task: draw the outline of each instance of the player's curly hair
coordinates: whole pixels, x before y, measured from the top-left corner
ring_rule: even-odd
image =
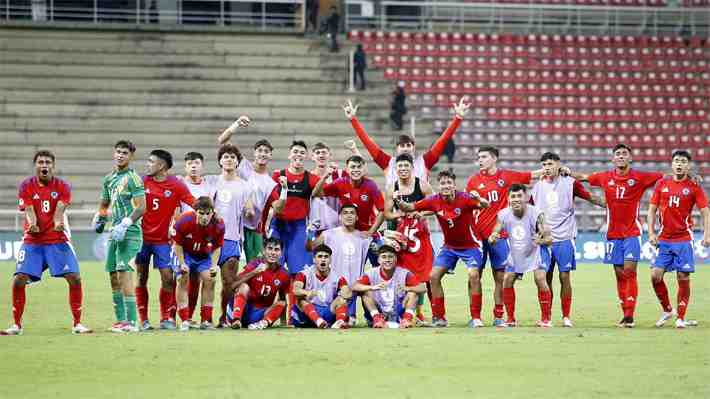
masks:
[[[443,178],[449,178],[455,181],[456,180],[456,176],[453,170],[451,169],[447,169],[443,170],[438,173],[437,180],[439,181]]]
[[[238,165],[242,161],[243,157],[238,147],[232,144],[229,143],[222,145],[219,149],[217,158],[219,166],[221,167],[221,159],[224,154],[231,154],[236,156]]]

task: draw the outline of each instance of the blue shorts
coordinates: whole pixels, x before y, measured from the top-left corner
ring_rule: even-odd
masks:
[[[220,256],[218,262],[218,266],[223,266],[229,259],[234,258],[239,260],[241,253],[241,247],[239,241],[229,240],[224,240],[224,243],[221,249]]]
[[[552,262],[550,250],[547,246],[539,246],[540,258],[540,264],[536,267],[535,271],[540,270],[547,272],[550,270],[551,262]],[[517,273],[518,277],[522,277],[523,273],[516,272],[516,267],[512,263],[508,263],[505,268],[505,273]]]
[[[247,302],[241,318],[242,324],[244,326],[258,322],[262,320],[266,311],[269,308],[259,308],[254,306]],[[227,321],[231,323],[233,321],[232,317],[233,311],[233,302],[230,301],[227,306],[226,317]]]
[[[465,264],[467,268],[474,268],[483,269],[482,254],[479,248],[461,249],[453,249],[446,246],[442,246],[434,262],[434,267],[442,267],[449,271],[453,271],[455,268],[458,260],[461,259]]]
[[[169,244],[150,244],[144,243],[141,248],[135,259],[135,263],[139,265],[150,265],[151,257],[153,260],[153,267],[158,269],[173,268],[175,264],[172,248]]]
[[[575,255],[576,251],[575,245],[572,240],[564,240],[566,241],[554,242],[551,247],[551,259],[550,266],[548,271],[553,272],[556,265],[559,272],[568,272],[576,270],[576,259]]]
[[[664,269],[667,272],[675,271],[689,273],[695,272],[694,251],[692,241],[678,242],[674,242],[660,241],[658,247],[658,255],[652,265],[652,267]]]
[[[294,327],[301,328],[309,328],[316,327],[315,323],[303,312],[294,304],[291,308],[291,321]],[[317,312],[328,324],[333,324],[335,321],[335,314],[331,312],[331,310],[329,306],[314,305]]]
[[[197,257],[189,253],[185,252],[184,257],[185,262],[189,269],[189,273],[200,273],[209,270],[211,266],[211,256],[207,255],[201,257]],[[177,276],[183,275],[177,261],[175,264],[174,270],[176,275]]]
[[[367,258],[373,268],[379,266],[378,253],[379,247],[385,243],[381,237],[373,238],[373,239],[368,249]]]
[[[286,265],[289,274],[293,275],[300,272],[308,265],[312,263],[312,256],[311,252],[306,250],[305,246],[306,240],[306,224],[305,220],[289,221],[282,221],[275,218],[272,221],[270,231],[272,237],[281,240],[283,248],[282,252],[281,263]]]
[[[490,258],[491,267],[495,270],[505,270],[508,257],[510,252],[507,240],[503,239],[499,239],[493,246],[487,240],[483,240],[481,270],[485,267],[486,262]]]
[[[23,243],[18,254],[15,275],[19,273],[24,274],[30,277],[31,281],[39,281],[45,269],[49,268],[50,274],[54,277],[60,277],[70,273],[79,273],[79,265],[76,256],[72,247],[67,241],[63,243],[47,244],[31,244]]]
[[[397,301],[395,304],[395,310],[396,308],[395,314],[390,316],[386,321],[396,322],[400,322],[406,310],[401,302]],[[372,327],[373,321],[372,317],[367,309],[365,307],[364,315],[366,320],[369,327]],[[382,310],[376,302],[378,309],[382,314]]]
[[[607,240],[605,248],[605,252],[604,263],[613,265],[622,266],[625,261],[630,261],[637,262],[640,260],[641,246],[641,242],[640,237],[627,237],[629,238],[621,239]]]

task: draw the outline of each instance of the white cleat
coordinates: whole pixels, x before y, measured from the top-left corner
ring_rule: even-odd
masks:
[[[116,322],[110,327],[108,329],[109,332],[118,333],[125,333],[124,329],[123,328],[125,324],[124,322]]]
[[[16,324],[14,324],[8,328],[4,330],[0,331],[0,335],[22,335],[23,331],[22,327],[21,327]]]
[[[77,323],[79,324],[74,325],[71,331],[72,334],[88,334],[93,333],[93,330],[82,325],[83,324]]]
[[[188,320],[185,320],[181,322],[179,326],[179,331],[182,332],[186,332],[190,330],[192,322]]]
[[[328,324],[324,319],[320,318],[319,318],[316,323],[317,328],[323,329],[328,328]]]
[[[336,320],[330,328],[333,329],[344,329],[348,327],[347,323],[345,321],[341,320]]]
[[[267,321],[265,320],[261,320],[261,321],[254,323],[248,325],[248,329],[251,330],[263,330],[267,328],[268,328],[269,325]]]
[[[657,322],[656,321],[655,326],[660,328],[661,327],[670,319],[678,315],[675,309],[673,309],[669,312],[667,312],[663,311]]]
[[[683,319],[676,319],[675,324],[675,328],[679,329],[683,329],[687,328],[687,324],[686,323]]]
[[[684,321],[687,327],[694,327],[698,326],[698,321],[696,320],[686,320]]]
[[[563,327],[570,328],[572,328],[573,327],[573,323],[570,318],[566,317],[564,318],[563,319]]]
[[[201,328],[201,324],[199,322],[191,320],[189,320],[190,324],[190,329],[199,329]]]
[[[541,321],[537,321],[536,324],[537,327],[546,328],[550,328],[554,326],[550,320],[543,320]]]
[[[471,319],[468,324],[468,327],[471,328],[479,328],[484,327],[484,323],[479,319]]]
[[[140,332],[141,331],[139,327],[136,325],[132,323],[128,322],[129,323],[124,323],[122,328],[123,332],[130,333]]]

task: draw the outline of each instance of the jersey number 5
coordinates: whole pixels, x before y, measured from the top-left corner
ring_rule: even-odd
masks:
[[[404,233],[405,237],[409,240],[414,242],[414,245],[408,248],[408,252],[414,253],[418,252],[421,246],[421,242],[420,240],[416,235],[420,229],[416,228],[412,228],[408,226],[408,227],[405,228]]]
[[[152,210],[158,210],[159,208],[159,198],[154,198],[152,202]]]

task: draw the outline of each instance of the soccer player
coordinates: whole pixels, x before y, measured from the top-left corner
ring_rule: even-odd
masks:
[[[378,251],[378,267],[372,268],[359,278],[352,288],[353,292],[361,293],[365,311],[365,316],[368,321],[368,325],[374,328],[385,328],[388,322],[399,323],[399,328],[409,328],[413,326],[417,295],[427,291],[424,283],[419,282],[414,274],[407,270],[396,266],[397,260],[396,251],[392,246],[382,245]]]
[[[208,330],[214,329],[212,322],[215,281],[215,277],[217,273],[217,264],[224,241],[225,225],[221,218],[215,214],[213,202],[209,197],[203,196],[198,198],[194,206],[194,211],[187,211],[180,216],[175,224],[174,249],[178,263],[176,268],[177,282],[177,311],[182,321],[180,331],[188,331],[191,327],[191,316],[188,299],[190,282],[189,276],[193,273],[198,275],[202,283],[201,323],[199,329]]]
[[[269,237],[264,240],[263,258],[258,258],[249,263],[239,275],[236,284],[236,294],[228,316],[228,321],[233,329],[238,329],[245,325],[250,329],[265,329],[272,325],[280,316],[286,307],[286,295],[290,288],[290,278],[288,272],[281,266],[280,261],[282,250],[281,242],[277,238]]]
[[[505,262],[508,257],[508,248],[505,240],[497,240],[494,247],[488,240],[496,222],[498,212],[507,207],[508,191],[511,184],[529,184],[532,178],[536,178],[542,175],[542,170],[530,172],[522,172],[500,169],[496,165],[500,154],[496,147],[484,146],[478,149],[478,159],[479,173],[469,177],[466,186],[466,191],[471,192],[475,191],[479,196],[486,199],[490,206],[477,213],[475,217],[475,232],[478,238],[482,243],[482,260],[481,269],[485,268],[485,263],[489,260],[495,284],[494,291],[494,304],[493,313],[495,326],[500,326],[504,324],[503,316],[502,285],[504,274]],[[474,294],[473,299],[475,314],[473,320],[480,319],[480,310],[482,306],[482,295]],[[502,239],[507,238],[507,234],[504,230],[501,234]]]
[[[332,249],[333,273],[349,282],[353,282],[362,275],[370,246],[373,237],[356,229],[358,217],[357,207],[351,203],[346,203],[340,209],[340,226],[325,231],[317,237],[307,242],[307,249],[325,245]],[[350,327],[356,325],[356,297],[349,302],[348,314]]]
[[[110,207],[112,222],[111,235],[108,243],[105,267],[110,276],[116,322],[109,330],[118,333],[140,331],[137,324],[136,299],[132,275],[134,260],[142,246],[143,239],[141,219],[146,209],[146,200],[143,182],[139,175],[129,165],[134,156],[136,148],[130,141],[122,140],[114,145],[114,170],[103,178],[99,209],[93,223],[94,230],[98,233],[102,233],[108,220],[107,216]]]
[[[91,333],[93,331],[81,324],[83,294],[78,261],[69,241],[69,237],[64,220],[66,208],[71,204],[71,189],[69,183],[55,176],[55,155],[46,149],[35,152],[33,159],[35,176],[26,178],[20,185],[18,193],[19,209],[25,215],[23,242],[17,257],[18,261],[12,284],[12,309],[14,324],[4,331],[0,331],[0,335],[19,335],[23,333],[22,317],[24,312],[26,297],[26,285],[31,281],[39,281],[45,269],[49,267],[52,277],[62,277],[67,281],[69,289],[69,304],[73,319],[72,333],[77,334]]]
[[[427,181],[413,175],[414,163],[412,156],[409,154],[401,154],[396,157],[395,163],[397,178],[393,185],[387,187],[385,197],[385,205],[384,209],[385,217],[388,222],[388,230],[396,230],[400,219],[406,216],[405,213],[401,212],[395,204],[394,199],[396,197],[405,202],[413,203],[433,194],[433,190]]]
[[[339,226],[339,201],[337,197],[314,197],[311,198],[309,221],[310,227],[314,229],[316,236],[326,230]],[[346,176],[342,171],[338,170],[337,163],[331,161],[332,157],[330,148],[322,142],[318,142],[313,146],[311,158],[314,162],[315,166],[310,173],[317,176],[321,179],[326,179],[326,184],[332,183],[338,179]]]
[[[641,252],[641,238],[642,228],[639,219],[640,204],[645,191],[653,186],[663,177],[663,173],[639,171],[631,167],[632,157],[631,148],[624,144],[617,144],[613,149],[613,156],[611,161],[614,166],[613,170],[588,174],[573,173],[570,175],[581,181],[588,181],[591,186],[602,188],[606,202],[607,216],[607,227],[604,263],[613,265],[617,284],[617,292],[623,315],[617,326],[631,328],[635,325],[634,316],[638,293],[637,266]]]
[[[482,198],[474,191],[470,193],[456,191],[456,177],[453,171],[445,170],[438,173],[439,193],[428,197],[413,204],[396,199],[397,206],[405,212],[420,211],[430,211],[435,213],[444,235],[444,243],[435,260],[430,279],[432,295],[431,301],[432,311],[432,327],[447,327],[448,323],[445,317],[445,304],[444,293],[441,281],[445,274],[454,270],[459,259],[463,261],[468,269],[471,319],[468,325],[473,328],[483,326],[480,317],[480,302],[474,301],[475,297],[481,297],[480,271],[483,265],[479,241],[473,232],[474,222],[474,210],[485,208],[489,206],[488,201]]]
[[[695,270],[691,213],[694,206],[700,209],[704,223],[704,234],[701,244],[706,247],[710,246],[710,213],[707,196],[698,183],[689,179],[688,175],[692,159],[689,151],[679,150],[672,154],[672,169],[673,177],[660,180],[655,187],[649,206],[647,218],[649,233],[649,242],[658,248],[658,255],[652,265],[651,273],[652,285],[662,307],[662,313],[655,326],[660,327],[673,316],[677,316],[675,327],[686,328],[685,317],[690,297],[690,276]],[[669,300],[667,287],[664,282],[665,273],[674,271],[677,275],[678,288],[677,297],[677,312],[672,307]],[[655,226],[657,214],[659,216],[661,229],[657,235]]]
[[[551,247],[551,262],[547,271],[547,283],[551,289],[555,266],[557,266],[561,286],[560,293],[563,322],[563,327],[574,327],[570,317],[572,298],[571,271],[576,270],[576,250],[574,241],[577,234],[577,226],[575,216],[574,199],[578,197],[600,207],[606,207],[603,199],[588,192],[580,182],[569,176],[560,176],[561,166],[559,155],[551,152],[546,152],[541,157],[543,175],[541,179],[535,183],[531,191],[531,197],[536,207],[544,213],[547,226],[551,231],[552,242]]]
[[[414,175],[428,182],[430,171],[438,161],[444,150],[469,110],[471,103],[466,103],[467,97],[463,96],[458,103],[453,105],[454,117],[448,127],[426,153],[415,157],[415,143],[413,137],[406,135],[399,136],[396,148],[396,155],[407,153],[414,159]],[[395,158],[385,152],[372,140],[356,117],[358,106],[354,106],[350,100],[343,107],[346,116],[351,122],[356,134],[370,154],[374,161],[384,172],[386,179],[387,185],[393,185],[397,179],[395,162]]]
[[[149,267],[152,257],[153,267],[158,269],[161,277],[161,286],[159,295],[160,311],[160,329],[174,330],[176,326],[174,318],[174,313],[176,309],[175,288],[175,282],[173,272],[173,254],[169,234],[175,213],[180,209],[181,204],[191,205],[196,201],[187,187],[179,178],[168,174],[173,165],[172,155],[164,149],[151,150],[146,167],[146,174],[143,178],[147,207],[142,219],[143,245],[136,257],[135,262],[138,277],[135,292],[141,329],[146,330],[153,330],[148,318],[148,310],[149,296],[147,286],[149,275]]]
[[[291,308],[291,316],[292,324],[296,327],[310,327],[339,329],[348,327],[347,321],[348,317],[348,301],[352,298],[352,293],[345,278],[331,272],[331,260],[332,250],[326,245],[319,245],[313,250],[314,266],[308,267],[294,276],[293,285],[293,292],[296,298],[296,302]]]
[[[509,233],[507,240],[510,254],[506,266],[503,283],[503,298],[507,316],[506,327],[516,327],[515,309],[516,299],[514,287],[515,281],[525,273],[532,271],[537,288],[541,314],[540,320],[535,324],[539,327],[552,327],[551,317],[552,295],[547,279],[548,269],[551,264],[551,256],[549,248],[553,241],[542,210],[528,203],[525,186],[521,184],[514,184],[509,188],[508,195],[509,206],[498,213],[496,225],[488,240],[493,244],[500,238],[501,232],[505,230]]]

